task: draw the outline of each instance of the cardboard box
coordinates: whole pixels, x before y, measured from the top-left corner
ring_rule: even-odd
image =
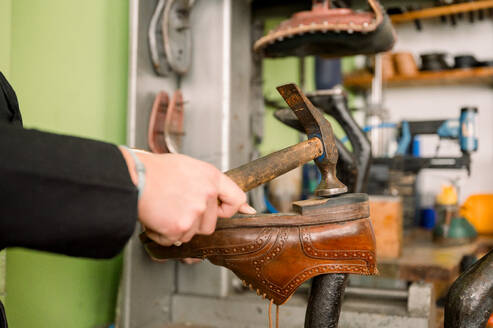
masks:
[[[390,196],[370,196],[370,217],[376,237],[376,253],[378,258],[397,258],[400,256],[402,248],[403,222],[403,217],[402,200],[400,197]]]

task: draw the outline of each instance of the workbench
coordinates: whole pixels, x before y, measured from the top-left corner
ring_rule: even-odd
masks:
[[[465,245],[445,247],[434,244],[432,240],[432,235],[431,231],[420,229],[416,229],[407,233],[404,237],[403,242],[402,253],[399,258],[389,259],[382,258],[377,260],[380,277],[396,279],[414,282],[417,281],[425,281],[433,284],[437,298],[445,297],[449,287],[460,274],[460,266],[462,259],[465,255],[475,255],[478,259],[493,248],[493,236],[480,236],[473,242]],[[443,308],[437,307],[437,327],[443,327]]]
[[[460,246],[442,247],[433,243],[431,231],[420,229],[409,231],[404,237],[401,257],[393,259],[378,258],[378,267],[381,277],[397,279],[409,281],[424,281],[434,283],[451,283],[458,277],[460,269],[460,264],[464,255],[476,255],[478,258],[491,249],[493,249],[493,236],[479,236],[474,242]]]

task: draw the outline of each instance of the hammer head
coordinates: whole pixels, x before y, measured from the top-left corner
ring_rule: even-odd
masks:
[[[322,179],[320,184],[315,191],[316,196],[327,197],[347,192],[347,188],[336,176],[336,166],[338,158],[338,153],[335,142],[334,134],[330,124],[323,115],[310,101],[295,84],[288,84],[277,87],[277,89],[290,108],[292,109],[305,131],[309,139],[316,137],[320,139],[323,145],[323,154],[314,160],[321,173]]]

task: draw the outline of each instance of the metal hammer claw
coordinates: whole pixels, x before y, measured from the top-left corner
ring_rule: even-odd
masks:
[[[336,176],[336,168],[338,156],[333,130],[330,124],[323,115],[310,101],[295,84],[286,84],[276,88],[293,111],[307,134],[308,140],[261,158],[239,167],[225,173],[245,191],[250,190],[310,161],[314,160],[320,171],[322,177],[321,182],[315,191],[316,196],[328,197],[347,192],[347,188]]]

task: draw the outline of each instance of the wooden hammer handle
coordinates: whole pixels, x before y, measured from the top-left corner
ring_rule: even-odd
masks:
[[[270,181],[279,176],[320,156],[323,154],[323,145],[320,139],[316,137],[276,152],[256,160],[234,169],[225,172],[225,174],[238,184],[241,189],[246,192],[258,186]]]

